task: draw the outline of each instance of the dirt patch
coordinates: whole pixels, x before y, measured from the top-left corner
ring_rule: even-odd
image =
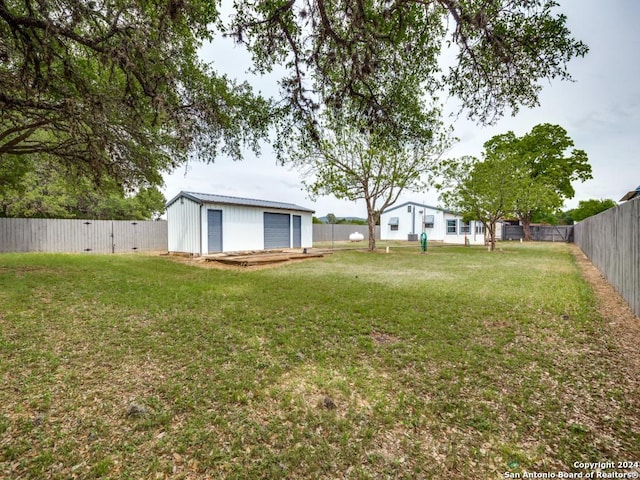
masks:
[[[276,259],[277,255],[267,252],[263,254],[266,260],[268,255],[274,261],[260,261],[261,254],[254,252],[250,255],[246,255],[244,262],[239,255],[227,255],[223,254],[211,257],[196,257],[177,255],[167,255],[170,260],[189,265],[207,269],[229,270],[236,271],[251,271],[275,268],[286,264],[299,263],[305,261],[320,259],[331,252],[315,251],[309,255],[290,253],[291,254],[282,253],[283,259]],[[235,259],[232,261],[225,261],[229,259]]]
[[[399,341],[397,337],[383,332],[377,332],[373,331],[370,335],[375,344],[379,345],[392,344],[396,343]]]
[[[640,319],[633,312],[628,304],[621,296],[608,282],[577,245],[571,244],[571,250],[584,277],[592,287],[597,298],[597,310],[611,328],[613,338],[622,356],[620,367],[625,371],[628,380],[636,386],[640,388],[640,350],[638,350],[638,340],[640,336]]]

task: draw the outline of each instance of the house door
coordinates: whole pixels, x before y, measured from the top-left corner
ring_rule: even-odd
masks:
[[[222,210],[207,210],[208,230],[208,252],[222,252],[223,247],[222,240]]]

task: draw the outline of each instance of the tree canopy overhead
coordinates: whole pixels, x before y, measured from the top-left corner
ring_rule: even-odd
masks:
[[[141,0],[0,0],[0,162],[8,163],[12,157],[46,153],[69,168],[74,175],[90,174],[96,178],[106,175],[130,186],[161,182],[160,172],[184,162],[190,154],[211,161],[220,151],[239,159],[242,145],[247,144],[257,149],[257,139],[266,133],[266,102],[253,94],[247,84],[237,84],[218,74],[198,59],[197,50],[201,42],[212,38],[212,27],[218,20],[217,2],[203,0],[152,2]]]
[[[381,210],[393,204],[400,191],[420,185],[424,174],[433,173],[437,158],[448,142],[448,133],[442,121],[442,108],[439,97],[445,93],[459,98],[470,117],[482,123],[492,123],[508,109],[515,113],[519,106],[537,106],[541,79],[570,79],[566,63],[574,57],[586,54],[587,46],[573,38],[565,25],[566,18],[553,10],[558,4],[551,0],[321,0],[268,0],[255,2],[236,1],[229,33],[252,53],[255,69],[261,72],[270,71],[274,65],[283,65],[288,73],[281,81],[283,99],[290,115],[283,124],[278,145],[282,160],[291,162],[315,176],[307,185],[312,194],[332,194],[339,198],[363,198],[367,204],[369,224],[373,225]],[[444,67],[442,53],[448,46],[457,58],[450,67]]]
[[[313,126],[316,112],[325,108],[340,110],[370,129],[379,129],[400,137],[421,128],[421,102],[426,97],[437,100],[443,89],[461,100],[470,117],[484,123],[490,123],[510,108],[515,113],[520,106],[537,106],[541,79],[571,79],[567,69],[568,60],[587,53],[588,47],[572,37],[565,24],[566,18],[553,10],[559,4],[551,0],[337,0],[270,0],[254,2],[237,2],[231,33],[252,52],[256,68],[260,71],[270,70],[274,64],[285,64],[289,74],[281,82],[286,98],[296,114]],[[444,68],[440,60],[443,47],[451,47],[457,58],[451,68]]]
[[[305,132],[311,141],[321,141],[319,115],[329,110],[357,130],[384,142],[396,141],[401,147],[434,134],[433,123],[439,116],[438,98],[444,91],[460,99],[470,117],[488,124],[508,110],[537,105],[541,79],[570,79],[566,62],[587,52],[587,46],[572,37],[553,0],[247,0],[234,1],[229,22],[222,21],[216,0],[166,0],[158,3],[141,0],[0,0],[0,162],[16,164],[14,157],[46,153],[68,167],[73,175],[105,175],[129,186],[159,183],[161,172],[186,161],[192,155],[209,161],[222,152],[239,159],[243,145],[258,149],[258,140],[266,135],[269,122],[275,118],[268,102],[253,94],[248,85],[235,83],[198,59],[198,47],[222,33],[229,34],[251,51],[256,71],[268,71],[277,63],[288,71],[281,81],[285,121],[280,123],[281,139],[290,128]],[[457,58],[451,67],[443,67],[441,52],[448,46]]]

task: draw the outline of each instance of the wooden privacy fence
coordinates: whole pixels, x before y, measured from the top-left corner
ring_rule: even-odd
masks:
[[[547,226],[548,225],[540,226],[536,225],[530,227],[532,240],[537,241],[564,242],[573,242],[573,225]],[[502,230],[502,240],[517,240],[524,239],[524,230],[522,226],[518,225],[503,225]]]
[[[640,316],[640,197],[586,219],[574,226],[574,232],[575,242],[609,282],[622,296],[629,304],[636,315]]]
[[[86,220],[66,219],[30,219],[0,218],[0,252],[58,252],[117,253],[147,251],[168,251],[167,221]]]
[[[368,225],[338,224],[313,224],[313,242],[329,242],[333,240],[336,241],[348,241],[350,234],[358,232],[364,236],[364,240],[368,241],[369,236],[368,229]],[[380,226],[376,226],[375,231],[376,239],[380,239]]]

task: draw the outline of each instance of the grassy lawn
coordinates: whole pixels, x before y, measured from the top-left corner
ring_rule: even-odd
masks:
[[[633,386],[622,373],[623,361],[603,319],[596,313],[594,296],[565,244],[507,244],[503,252],[489,253],[484,248],[440,247],[424,255],[406,248],[385,255],[343,250],[323,259],[254,271],[202,269],[166,257],[74,255],[0,254],[0,478],[356,478],[505,478],[504,473],[572,471],[573,462],[640,461],[640,416]]]

